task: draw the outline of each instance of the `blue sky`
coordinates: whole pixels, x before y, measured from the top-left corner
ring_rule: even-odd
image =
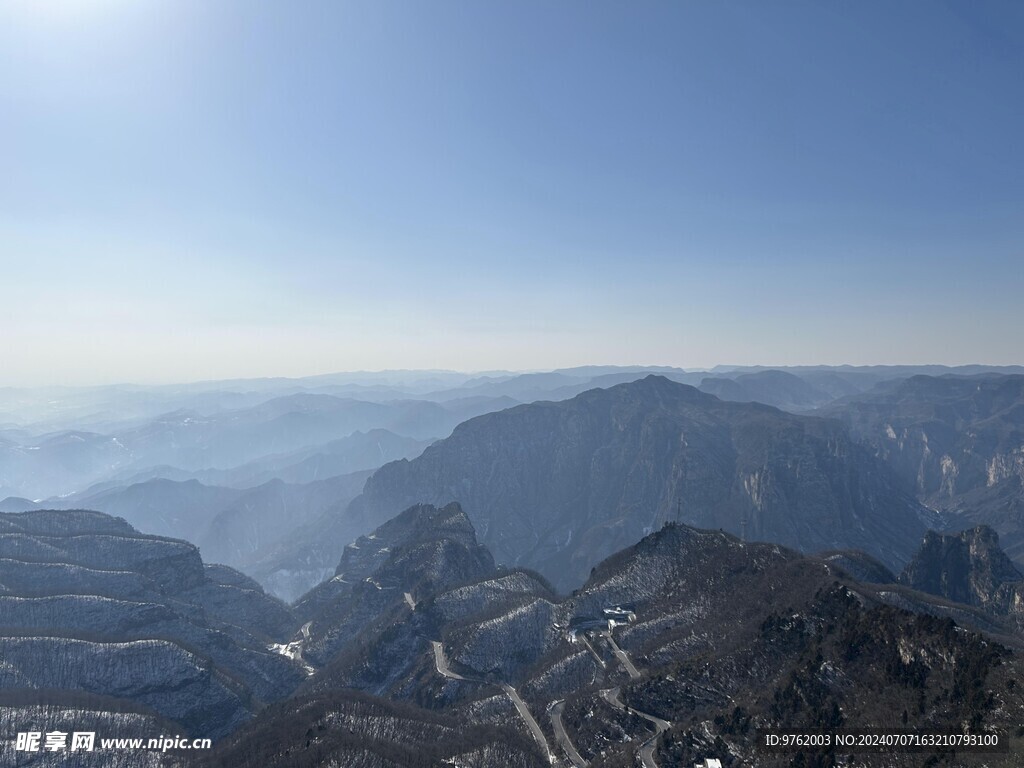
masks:
[[[717,364],[1024,362],[1024,5],[998,2],[613,2],[130,2],[126,0],[8,0],[0,5],[0,246],[6,298],[0,310],[0,384],[159,381],[403,367],[535,369],[589,363]]]

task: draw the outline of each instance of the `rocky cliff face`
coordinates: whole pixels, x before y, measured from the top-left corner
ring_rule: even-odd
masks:
[[[843,420],[857,439],[863,442],[896,472],[904,484],[928,505],[968,525],[988,524],[998,532],[1008,554],[1020,565],[1024,565],[1024,447],[1024,376],[987,374],[979,376],[915,376],[904,381],[883,384],[866,393],[833,404],[822,412]]]
[[[414,460],[390,463],[376,472],[347,511],[347,518],[378,522],[419,501],[440,504],[459,500],[499,562],[536,568],[564,589],[579,585],[597,562],[671,520],[722,529],[756,540],[776,541],[808,551],[858,547],[892,567],[903,566],[923,532],[917,503],[891,483],[888,472],[833,421],[791,415],[759,404],[724,402],[689,387],[653,375],[638,382],[583,393],[569,401],[526,405],[470,420]]]
[[[196,548],[186,542],[140,534],[124,521],[89,511],[38,511],[0,516],[0,691],[43,691],[116,697],[172,720],[187,730],[211,738],[228,733],[250,717],[260,703],[285,697],[305,676],[297,663],[267,649],[271,641],[287,638],[294,629],[291,611],[278,601],[268,598],[252,580],[224,566],[204,567]]]
[[[344,547],[341,558],[334,571],[334,577],[320,584],[296,602],[294,611],[301,620],[311,619],[339,596],[349,593],[354,585],[364,582],[392,560],[409,545],[420,546],[431,542],[450,541],[470,550],[479,551],[475,531],[468,517],[457,503],[439,509],[431,505],[422,504],[413,506],[376,528],[372,533],[362,536]]]
[[[919,551],[900,576],[900,582],[919,590],[958,602],[982,607],[998,613],[1024,615],[1024,577],[999,546],[999,536],[985,525],[956,534],[945,535],[930,531],[926,535]]]

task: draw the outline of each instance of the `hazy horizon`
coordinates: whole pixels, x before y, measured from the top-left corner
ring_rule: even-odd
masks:
[[[0,5],[0,140],[8,151],[0,187],[0,246],[6,291],[0,318],[1,385],[160,383],[394,368],[542,370],[611,361],[650,361],[693,369],[719,364],[1015,364],[1023,362],[1019,329],[1024,326],[1024,117],[1018,93],[1024,66],[1024,8],[1015,3],[735,3],[633,6],[520,3],[510,5],[305,2],[301,4],[16,0]]]
[[[311,373],[228,376],[215,378],[180,379],[138,379],[86,381],[77,383],[45,382],[10,383],[0,379],[0,389],[41,390],[51,388],[84,389],[122,386],[127,387],[154,388],[226,383],[272,381],[306,381],[319,378],[376,377],[417,374],[442,376],[487,377],[517,376],[592,368],[649,369],[665,368],[691,373],[720,373],[740,369],[791,370],[820,368],[830,369],[915,368],[990,368],[995,369],[1024,368],[1024,363],[989,363],[973,361],[953,364],[929,362],[905,363],[804,363],[782,364],[756,363],[719,363],[702,366],[675,365],[668,363],[584,363],[543,368],[511,369],[393,368],[315,371]]]

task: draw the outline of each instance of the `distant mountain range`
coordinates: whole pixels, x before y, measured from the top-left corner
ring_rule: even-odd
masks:
[[[851,385],[819,388],[805,379],[784,371],[769,370],[738,375],[734,378],[704,378],[699,385],[700,389],[723,400],[741,402],[759,402],[793,412],[805,412],[830,402],[837,397],[833,393],[838,389],[846,393],[856,389]]]
[[[421,440],[396,434],[384,429],[374,429],[367,432],[356,431],[342,438],[283,453],[267,455],[244,464],[223,469],[210,468],[194,470],[187,470],[169,465],[157,465],[138,472],[127,471],[118,473],[108,481],[91,486],[80,493],[91,495],[110,488],[130,485],[156,478],[180,481],[195,479],[205,484],[244,489],[253,488],[273,480],[278,480],[293,484],[304,484],[352,473],[375,469],[390,461],[417,456],[433,440]]]
[[[874,553],[898,572],[920,532],[906,528],[884,554],[867,540],[882,537],[841,517],[881,493],[883,506],[904,505],[911,495],[935,511],[922,517],[928,526],[954,529],[989,523],[999,532],[1010,556],[1021,563],[1023,490],[1014,458],[1024,447],[1018,432],[1019,377],[980,367],[843,367],[727,368],[692,373],[673,368],[586,367],[533,374],[496,373],[473,378],[427,372],[220,383],[154,390],[147,395],[154,403],[186,404],[192,396],[198,408],[160,415],[115,433],[61,432],[33,438],[31,428],[7,429],[0,434],[0,481],[13,495],[0,501],[0,509],[92,507],[122,515],[143,530],[195,540],[206,556],[244,569],[282,596],[293,599],[332,571],[343,545],[410,503],[461,499],[500,560],[543,568],[567,587],[580,582],[599,557],[635,540],[665,520],[677,519],[814,550],[852,543]],[[548,454],[514,472],[520,457],[461,437],[405,469],[386,467],[371,483],[364,499],[346,511],[370,471],[397,459],[417,457],[432,440],[420,436],[436,429],[440,438],[465,418],[494,412],[496,426],[507,422],[501,410],[533,398],[537,414],[590,392],[638,382],[653,371],[729,402],[769,404],[802,415],[822,415],[843,421],[852,437],[896,473],[897,487],[854,448],[835,461],[875,490],[825,487],[839,476],[828,469],[783,488],[787,451],[830,436],[824,432],[772,447],[769,458],[755,433],[783,435],[785,414],[755,430],[733,425],[707,438],[709,450],[675,460],[671,446],[591,435],[595,452],[588,460],[586,444],[575,446],[576,458]],[[327,394],[341,390],[437,399],[369,401]],[[500,438],[507,444],[552,439],[523,424]],[[63,392],[73,414],[104,393],[100,390]],[[806,521],[781,510],[813,506],[834,511]],[[431,464],[445,475],[415,481],[398,478]],[[147,389],[111,390],[141,408]],[[586,415],[581,424],[613,418],[611,408]],[[894,443],[885,427],[894,423],[907,433]],[[629,512],[631,503],[654,513],[649,521]],[[772,492],[738,487],[744,483],[770,483]],[[62,493],[42,500],[33,491],[46,487]],[[983,374],[980,390],[973,379],[952,372]],[[703,478],[687,479],[704,459]],[[471,420],[474,439],[489,440]],[[972,400],[950,410],[951,397]],[[460,445],[465,457],[452,455],[451,445]],[[452,484],[475,482],[470,492]],[[739,460],[732,475],[723,464]],[[490,460],[495,473],[481,477]]]
[[[589,389],[627,383],[653,373],[699,387],[726,400],[757,401],[801,413],[839,398],[864,392],[880,382],[901,380],[917,374],[1024,373],[1024,368],[915,366],[752,368],[721,366],[709,372],[657,366],[587,366],[540,373],[496,372],[478,376],[437,371],[336,374],[295,379],[264,379],[209,382],[172,386],[49,387],[34,389],[0,388],[0,498],[11,496],[41,499],[80,491],[98,482],[130,481],[133,475],[160,470],[167,479],[183,479],[182,472],[213,484],[235,485],[236,480],[200,476],[342,438],[354,432],[382,429],[420,440],[445,437],[463,419],[528,401],[569,399]]]
[[[291,484],[275,478],[253,488],[234,488],[206,485],[194,479],[179,481],[156,478],[133,484],[71,495],[45,507],[70,509],[85,508],[121,517],[137,528],[159,535],[190,540],[198,546],[205,559],[250,571],[259,571],[261,563],[276,557],[295,533],[312,524],[317,527],[327,511],[335,510],[339,513],[359,494],[370,472],[364,471],[334,476],[302,484]],[[282,587],[282,596],[292,599],[326,574],[318,569],[295,590]],[[21,505],[10,499],[7,511],[40,508],[40,504]]]
[[[507,406],[515,401],[470,399],[440,404],[424,401],[367,402],[316,394],[298,394],[266,401],[250,408],[222,411],[209,415],[187,410],[161,415],[138,426],[108,434],[77,431],[30,437],[17,433],[0,434],[0,488],[6,495],[40,499],[80,492],[97,483],[123,482],[137,476],[201,477],[222,484],[257,483],[281,473],[301,477],[315,471],[317,453],[324,469],[361,463],[358,469],[375,467],[392,457],[416,451],[411,442],[425,443],[448,434],[459,422],[476,415]],[[366,447],[380,445],[383,455],[375,461]],[[386,447],[381,444],[385,430],[393,436]],[[399,446],[393,437],[406,442]],[[294,466],[311,459],[311,464]]]

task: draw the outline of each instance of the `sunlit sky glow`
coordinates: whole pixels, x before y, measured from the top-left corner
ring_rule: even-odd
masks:
[[[0,247],[4,299],[0,308],[0,385],[165,381],[388,368],[537,369],[589,363],[644,363],[704,367],[720,363],[1024,363],[1024,6],[1015,2],[700,3],[246,2],[87,0],[0,1]]]

